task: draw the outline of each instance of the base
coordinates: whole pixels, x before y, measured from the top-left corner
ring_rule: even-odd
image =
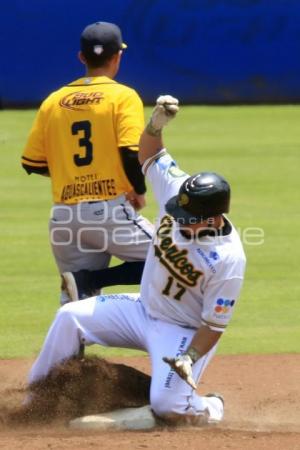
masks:
[[[112,429],[121,430],[129,430],[150,429],[156,426],[156,422],[149,405],[138,408],[128,408],[97,415],[84,416],[73,420],[69,422],[70,428],[104,430]]]

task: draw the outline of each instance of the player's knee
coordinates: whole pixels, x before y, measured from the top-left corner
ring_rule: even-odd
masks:
[[[58,309],[58,313],[60,313],[68,315],[76,315],[76,313],[78,310],[82,305],[82,303],[80,302],[75,301],[73,302],[69,302],[63,305]]]
[[[71,305],[72,307],[72,302],[68,302],[70,303],[67,303],[63,305],[58,309],[57,314],[58,315],[66,315],[70,314],[70,313],[72,310]]]
[[[163,390],[165,391],[160,391],[151,393],[150,404],[151,402],[151,407],[155,414],[160,417],[168,416],[174,413],[178,413],[178,405],[177,398],[173,391]]]
[[[56,315],[56,322],[69,322],[73,320],[74,314],[74,313],[73,303],[67,303],[59,308]]]

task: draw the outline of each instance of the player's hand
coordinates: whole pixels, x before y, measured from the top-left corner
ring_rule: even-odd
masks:
[[[127,200],[128,200],[133,208],[138,211],[139,210],[146,206],[145,194],[138,194],[133,190],[126,195]]]
[[[163,127],[167,125],[170,120],[174,118],[179,110],[179,100],[169,95],[163,95],[158,97],[156,101],[156,105],[153,111],[151,116],[150,123],[153,129],[159,132]]]
[[[193,362],[190,356],[186,354],[183,354],[178,357],[174,358],[163,357],[163,361],[170,365],[171,368],[184,380],[194,389],[196,390],[197,388],[196,384],[193,378],[192,368]]]

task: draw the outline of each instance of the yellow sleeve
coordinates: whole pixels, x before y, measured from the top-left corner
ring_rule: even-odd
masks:
[[[144,115],[143,104],[139,96],[134,90],[130,89],[122,97],[118,106],[117,117],[117,122],[116,126],[117,130],[117,141],[118,147],[126,147],[138,151],[139,140],[144,127]]]
[[[28,173],[34,172],[39,173],[43,173],[48,170],[48,165],[46,156],[44,135],[45,133],[45,111],[42,105],[37,114],[35,119],[31,130],[24,150],[21,159],[22,165]]]

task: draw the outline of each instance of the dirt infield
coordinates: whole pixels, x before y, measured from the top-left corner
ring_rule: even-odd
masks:
[[[145,432],[136,431],[126,432],[86,432],[69,430],[62,419],[58,418],[49,424],[30,424],[19,426],[9,426],[2,421],[0,428],[0,449],[40,450],[45,449],[82,449],[89,448],[138,450],[139,449],[160,450],[183,449],[194,450],[203,448],[207,450],[224,449],[248,450],[281,449],[300,450],[300,355],[266,355],[254,356],[217,356],[206,371],[199,389],[200,393],[215,391],[222,393],[225,398],[225,420],[221,425],[207,429],[184,428],[180,429],[168,428],[158,428]],[[20,404],[24,395],[24,383],[31,361],[27,360],[0,360],[0,374],[1,384],[0,411],[2,419],[11,403]],[[146,373],[150,373],[150,367],[147,358],[118,358],[115,362],[130,365]]]

